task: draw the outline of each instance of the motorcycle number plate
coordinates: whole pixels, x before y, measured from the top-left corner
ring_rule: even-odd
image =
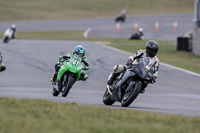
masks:
[[[72,64],[75,66],[77,66],[78,65],[78,61],[76,60],[74,60]]]

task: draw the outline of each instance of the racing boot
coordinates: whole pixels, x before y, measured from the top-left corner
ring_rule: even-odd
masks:
[[[51,76],[51,80],[52,84],[55,83],[57,77],[57,73],[54,73],[52,77]]]
[[[107,82],[108,85],[112,85],[113,81],[114,81],[113,77],[110,77],[110,78]]]
[[[59,70],[61,66],[61,63],[59,62],[55,64],[54,69],[55,67],[54,73],[51,79],[52,84],[56,84],[55,83],[57,76]]]
[[[109,78],[107,82],[108,85],[112,85],[114,80],[116,80],[117,76],[119,76],[120,73],[113,73],[111,77],[110,76],[110,80]]]

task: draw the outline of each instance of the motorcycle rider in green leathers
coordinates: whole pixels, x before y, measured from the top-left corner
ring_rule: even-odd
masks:
[[[3,62],[3,58],[1,54],[1,51],[0,54],[0,72],[7,70],[6,69],[6,68]]]
[[[53,75],[51,79],[51,82],[54,83],[55,83],[58,73],[58,72],[61,67],[63,62],[71,58],[71,56],[75,54],[82,58],[82,62],[84,65],[84,70],[89,70],[90,68],[90,67],[88,63],[87,58],[85,56],[85,50],[83,46],[79,45],[77,47],[76,45],[75,51],[71,53],[68,53],[67,55],[59,57],[59,62],[55,64],[55,70]],[[88,77],[88,76],[83,70],[81,73],[81,76],[79,80],[83,80],[84,82]]]

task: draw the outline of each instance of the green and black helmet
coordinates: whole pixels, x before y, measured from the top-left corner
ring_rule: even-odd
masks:
[[[83,46],[79,45],[77,47],[76,45],[75,52],[79,57],[84,57],[85,55],[85,50]]]

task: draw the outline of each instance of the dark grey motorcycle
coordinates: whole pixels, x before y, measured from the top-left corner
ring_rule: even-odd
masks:
[[[140,58],[138,64],[134,64],[123,73],[120,74],[113,83],[111,86],[107,85],[106,91],[105,92],[103,96],[103,103],[106,105],[111,105],[115,103],[116,102],[121,102],[121,106],[126,107],[127,107],[136,99],[139,94],[148,84],[152,82],[153,79],[154,67],[155,66],[151,65],[151,59],[148,57],[144,57],[146,58]]]

